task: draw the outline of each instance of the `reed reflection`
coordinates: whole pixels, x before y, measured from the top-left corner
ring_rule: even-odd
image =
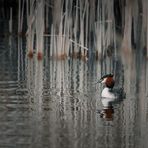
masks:
[[[38,110],[42,111],[41,110],[42,106],[43,88],[43,63],[42,61],[38,61],[34,59],[36,61],[33,61],[33,59],[29,60],[28,59],[27,72],[27,86],[30,104],[35,105],[34,107],[36,107],[33,109]]]

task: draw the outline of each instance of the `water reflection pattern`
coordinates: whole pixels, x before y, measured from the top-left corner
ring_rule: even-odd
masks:
[[[147,62],[141,56],[137,57],[134,54],[132,57],[112,58],[108,58],[101,62],[93,60],[87,62],[71,59],[72,60],[57,61],[51,60],[47,57],[45,57],[44,61],[36,61],[36,58],[31,60],[26,57],[22,45],[18,45],[19,49],[15,51],[8,56],[9,51],[6,47],[0,51],[7,50],[0,59],[1,64],[0,71],[0,124],[1,125],[0,132],[0,147],[33,147],[31,148],[37,147],[41,148],[45,147],[56,148],[60,147],[71,148],[97,148],[106,147],[117,148],[122,147],[137,148],[141,147],[146,148],[148,143],[147,141],[148,131],[148,97],[147,89],[148,85],[148,71]],[[111,105],[110,109],[102,112],[102,117],[107,111],[110,118],[113,114],[113,120],[103,120],[97,112],[97,110],[103,110],[100,94],[103,86],[95,85],[96,82],[104,73],[114,72],[117,86],[124,87],[126,94],[126,98],[123,102]],[[15,60],[17,56],[18,61]]]

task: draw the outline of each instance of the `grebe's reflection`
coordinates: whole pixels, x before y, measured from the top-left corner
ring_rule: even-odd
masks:
[[[106,120],[107,121],[112,121],[113,119],[114,109],[114,105],[121,102],[123,99],[117,100],[119,99],[113,98],[101,98],[101,100],[103,107],[101,111],[100,112],[100,117]]]
[[[114,103],[116,99],[114,98],[101,98],[101,100],[103,107],[101,111],[100,112],[100,117],[105,119],[109,121],[113,120],[113,116],[114,112],[113,101]]]

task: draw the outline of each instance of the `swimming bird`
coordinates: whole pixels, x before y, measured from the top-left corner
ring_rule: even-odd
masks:
[[[125,94],[123,90],[123,88],[119,88],[115,89],[114,88],[115,81],[113,77],[115,76],[112,74],[107,74],[102,77],[101,78],[99,82],[105,85],[104,86],[104,87],[101,94],[101,97],[111,99],[123,98],[124,94]]]
[[[115,83],[114,76],[113,74],[107,74],[102,77],[101,78],[99,82],[105,85],[104,86],[104,87],[101,94],[101,100],[103,107],[101,111],[100,112],[100,117],[105,119],[109,121],[113,120],[114,108],[114,104],[121,102],[123,100],[125,96],[125,91],[124,93],[123,88],[114,88]]]

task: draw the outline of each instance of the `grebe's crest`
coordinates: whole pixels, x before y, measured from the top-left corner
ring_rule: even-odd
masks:
[[[100,82],[106,85],[106,87],[111,88],[115,87],[114,86],[114,82],[115,83],[113,78],[113,74],[108,74],[104,75],[102,78],[101,76]]]

